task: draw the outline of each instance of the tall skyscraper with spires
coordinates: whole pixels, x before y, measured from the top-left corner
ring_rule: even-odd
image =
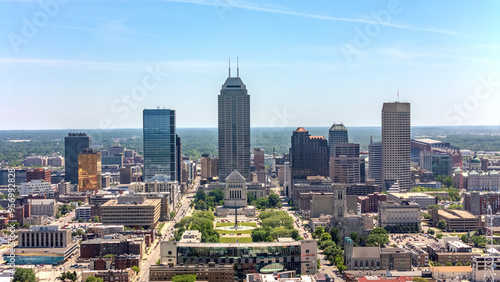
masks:
[[[410,153],[411,149],[410,140],[410,103],[397,102],[391,103],[384,103],[382,110],[382,170],[385,187],[389,187],[397,182],[401,191],[408,191],[411,187],[410,160]]]
[[[236,170],[248,181],[250,180],[250,157],[251,153],[250,146],[250,97],[247,92],[246,86],[239,77],[239,68],[238,68],[236,77],[231,77],[231,70],[229,67],[229,76],[226,80],[223,86],[218,97],[218,130],[219,164],[219,177],[221,181],[225,181],[226,177]]]

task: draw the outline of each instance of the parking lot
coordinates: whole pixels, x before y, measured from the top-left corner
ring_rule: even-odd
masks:
[[[395,244],[399,246],[403,246],[408,242],[416,244],[430,244],[438,241],[433,237],[433,236],[425,234],[389,234],[388,233],[390,242],[389,245]]]

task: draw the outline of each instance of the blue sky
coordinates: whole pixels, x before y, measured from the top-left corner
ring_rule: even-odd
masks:
[[[127,128],[142,127],[142,109],[160,106],[176,110],[178,127],[217,127],[217,95],[228,74],[228,57],[232,58],[233,76],[236,72],[236,56],[240,62],[240,74],[251,96],[251,126],[328,126],[335,122],[343,122],[348,126],[379,126],[382,102],[397,100],[398,89],[401,101],[412,102],[412,124],[421,126],[446,125],[500,125],[500,1],[294,1],[198,0],[148,1],[5,1],[0,0],[0,87],[2,95],[1,129]]]

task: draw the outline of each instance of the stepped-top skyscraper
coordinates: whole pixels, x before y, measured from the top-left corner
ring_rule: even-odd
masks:
[[[144,181],[150,181],[156,175],[165,175],[168,181],[177,181],[177,140],[175,130],[175,110],[163,109],[144,109],[143,114],[143,135],[144,157]]]
[[[219,158],[219,178],[222,182],[236,169],[248,182],[250,179],[250,97],[247,92],[246,86],[239,77],[239,69],[236,77],[231,77],[231,72],[229,68],[229,76],[226,80],[223,86],[218,97],[218,136]]]
[[[341,123],[340,124],[334,123],[329,130],[328,143],[329,148],[330,152],[330,157],[334,156],[334,146],[335,144],[344,143],[348,143],[348,131],[346,127]]]
[[[386,188],[390,187],[394,183],[398,182],[399,188],[403,191],[409,190],[411,185],[410,162],[410,153],[411,149],[410,140],[410,103],[395,102],[391,103],[384,103],[382,111],[382,169],[383,177]]]

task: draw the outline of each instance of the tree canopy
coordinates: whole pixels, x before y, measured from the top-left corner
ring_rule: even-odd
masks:
[[[447,228],[447,222],[445,220],[441,219],[441,221],[440,219],[436,225],[436,227],[437,227],[442,230],[446,230]]]
[[[182,218],[174,227],[178,229],[175,234],[175,238],[178,242],[182,235],[185,230],[199,230],[202,235],[202,242],[219,242],[219,233],[214,230],[213,223],[214,217],[213,213],[209,212],[202,211],[194,212],[192,216]]]
[[[293,228],[293,219],[284,211],[262,211],[259,216],[262,222],[261,225],[263,227],[254,229],[251,234],[253,242],[262,242],[260,241],[270,242],[276,240],[283,237],[290,237],[294,239],[294,240],[298,240],[300,237],[299,231]]]
[[[172,278],[172,282],[195,282],[197,278],[197,275],[187,274],[183,274],[181,275],[177,275],[173,277]]]
[[[13,282],[36,282],[37,280],[34,272],[32,269],[20,268],[16,268],[13,279]]]
[[[387,232],[384,228],[380,227],[377,227],[372,230],[372,231],[369,236],[368,234],[367,240],[368,244],[373,245],[384,246],[384,245],[389,243],[389,239],[387,233]]]

